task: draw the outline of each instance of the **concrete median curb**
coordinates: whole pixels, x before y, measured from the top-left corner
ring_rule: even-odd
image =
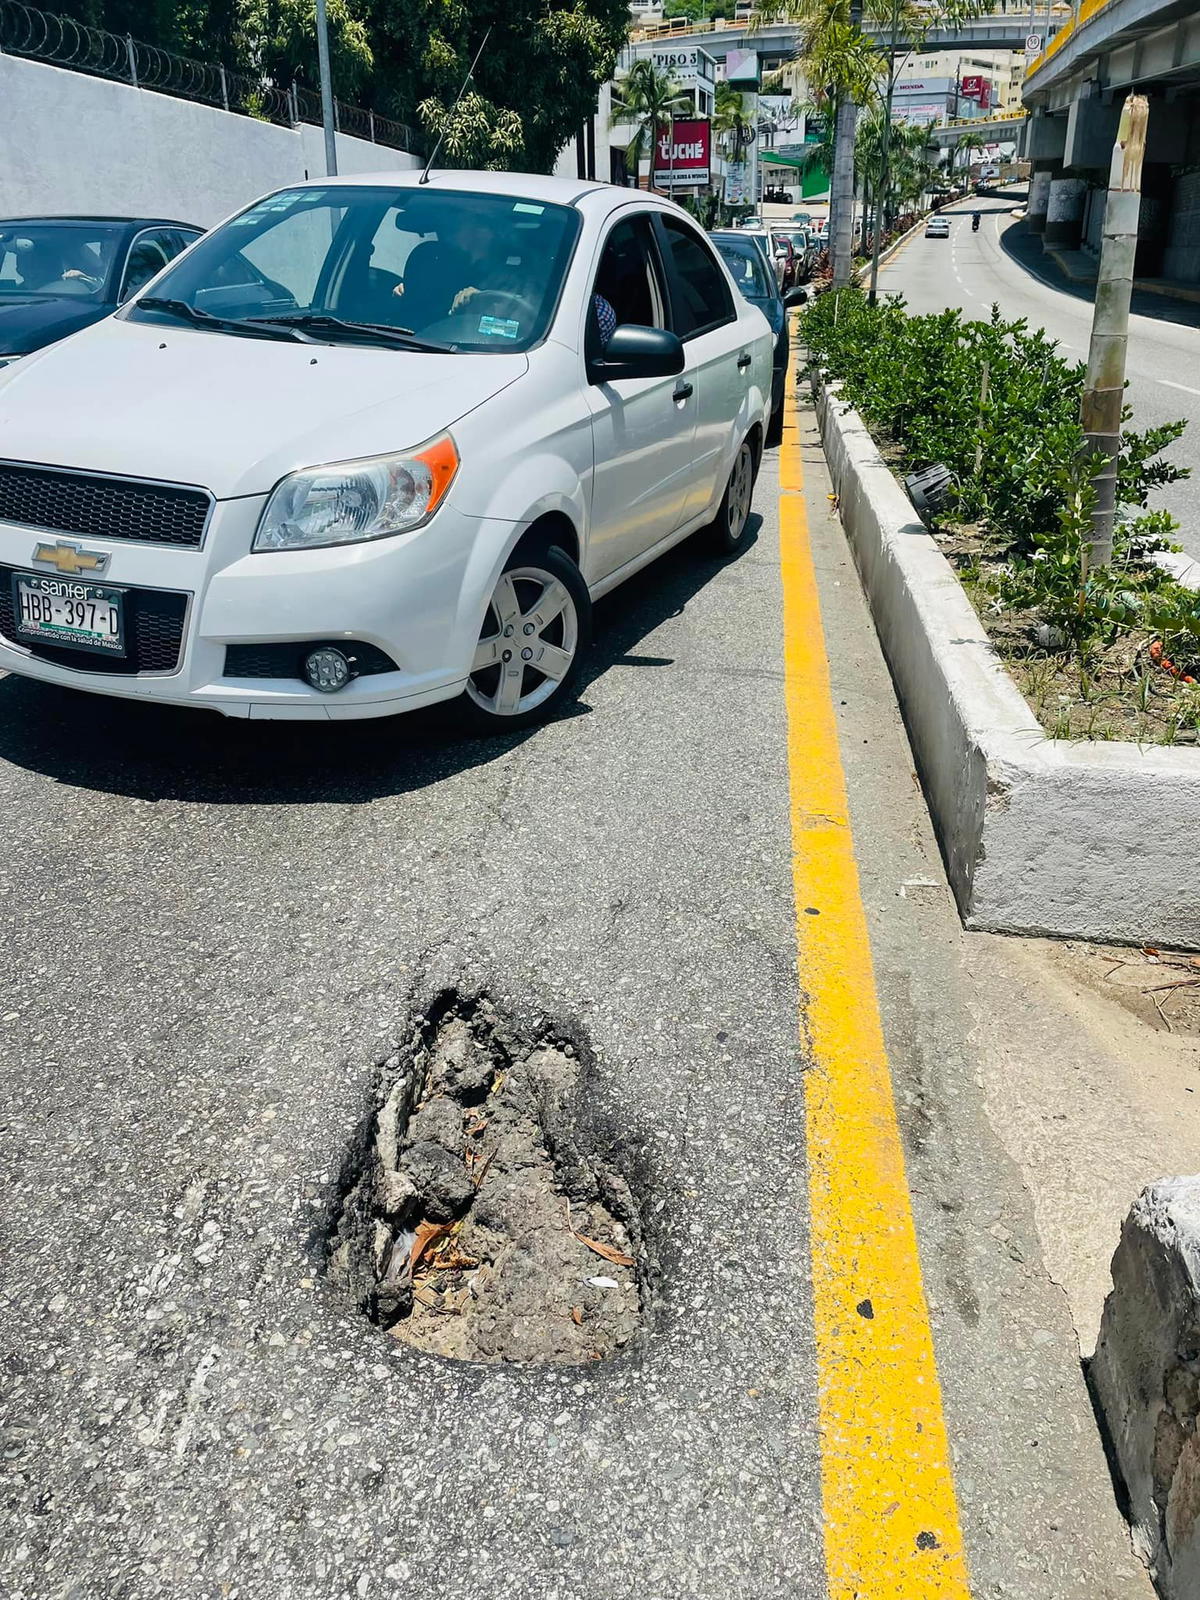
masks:
[[[1193,946],[1200,944],[1200,898],[1195,881],[1200,842],[1200,749],[1049,739],[998,658],[957,576],[916,514],[857,414],[837,400],[836,387],[817,386],[817,406],[824,446],[845,527],[895,684],[957,905],[967,927],[994,931]]]

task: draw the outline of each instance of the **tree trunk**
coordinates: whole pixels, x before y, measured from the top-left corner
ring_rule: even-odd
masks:
[[[830,219],[829,234],[834,288],[842,288],[850,284],[853,265],[854,155],[858,108],[848,95],[839,97],[835,127],[835,143],[830,195]],[[850,0],[850,25],[857,32],[861,31],[863,0]]]
[[[1116,506],[1117,467],[1120,448],[1129,314],[1138,231],[1142,173],[1148,118],[1147,97],[1131,93],[1124,104],[1112,156],[1086,378],[1081,407],[1081,421],[1084,432],[1083,454],[1089,459],[1096,496],[1091,525],[1089,567],[1111,563]]]
[[[830,199],[831,222],[830,227],[833,288],[844,288],[851,280],[853,261],[853,228],[854,150],[858,108],[849,97],[844,96],[839,102],[835,127],[835,147]]]

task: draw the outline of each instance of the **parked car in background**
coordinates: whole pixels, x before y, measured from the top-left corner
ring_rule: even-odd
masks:
[[[792,253],[786,248],[776,251],[775,242],[769,230],[760,226],[738,228],[739,232],[752,239],[760,250],[769,272],[773,278],[781,295],[790,287],[788,276]]]
[[[794,288],[782,295],[753,237],[740,230],[716,230],[710,235],[740,292],[749,303],[758,307],[768,319],[774,339],[771,411],[772,426],[777,429],[781,419],[787,380],[789,349],[788,306],[802,303],[808,296],[802,288]]]
[[[102,319],[127,300],[185,248],[201,236],[204,230],[193,224],[158,219],[66,216],[0,220],[0,367]]]
[[[773,254],[776,260],[782,262],[783,272],[781,291],[785,293],[800,283],[802,260],[793,243],[789,232],[780,231],[772,228],[768,230]]]
[[[927,223],[924,237],[929,238],[949,238],[950,228],[949,220],[942,216],[931,216]]]
[[[778,236],[789,240],[795,255],[794,283],[805,283],[811,278],[819,252],[815,238],[806,228],[790,227],[786,229],[777,230]]]
[[[697,530],[723,555],[741,548],[770,413],[774,338],[763,312],[738,294],[708,237],[674,203],[629,188],[520,174],[455,171],[302,182],[264,198],[210,233],[110,318],[0,371],[0,669],[88,691],[258,718],[363,719],[451,700],[479,731],[510,731],[538,720],[569,695],[583,665],[592,602]]]

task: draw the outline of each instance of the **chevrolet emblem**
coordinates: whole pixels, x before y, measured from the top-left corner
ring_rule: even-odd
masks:
[[[87,550],[72,542],[60,540],[53,544],[40,543],[36,546],[32,558],[33,564],[52,567],[61,574],[78,575],[85,572],[104,573],[110,561],[110,553]]]

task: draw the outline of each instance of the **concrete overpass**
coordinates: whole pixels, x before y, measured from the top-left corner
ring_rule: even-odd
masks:
[[[1047,51],[1032,66],[1025,80],[1024,99],[1031,112],[1024,151],[1032,163],[1029,222],[1050,247],[1099,249],[1108,165],[1122,102],[1131,88],[1148,94],[1150,107],[1137,268],[1138,276],[1200,284],[1200,132],[1200,20],[1194,0],[1083,0],[1078,13],[1061,28]]]
[[[746,21],[691,22],[677,18],[630,30],[630,55],[645,55],[669,45],[697,45],[721,61],[730,49],[752,49],[767,57],[794,55],[798,49],[800,30],[795,23],[782,22],[759,25]],[[980,17],[953,29],[934,29],[922,44],[927,51],[960,50],[966,55],[979,51],[1023,51],[1029,28],[1028,5],[1023,11],[1017,10]],[[1052,29],[1071,16],[1065,5],[1051,19]],[[863,31],[886,43],[886,31],[867,24]],[[1045,26],[1045,15],[1039,17],[1039,31]]]

